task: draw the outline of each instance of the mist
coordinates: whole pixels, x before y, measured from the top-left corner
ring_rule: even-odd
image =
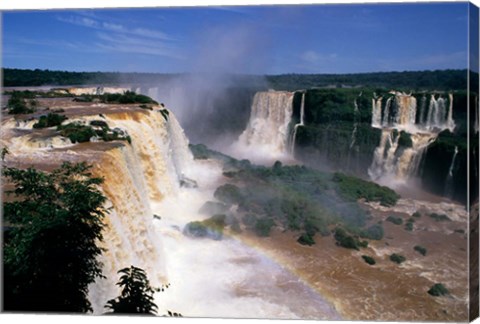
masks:
[[[265,79],[258,71],[264,71],[268,64],[269,44],[267,33],[259,33],[255,24],[243,25],[228,26],[220,25],[208,27],[197,34],[194,39],[194,50],[186,55],[189,68],[185,73],[170,76],[157,81],[146,81],[138,80],[137,91],[149,96],[165,106],[175,114],[191,143],[202,143],[219,150],[229,147],[238,137],[246,127],[250,114],[250,110],[253,98],[256,92],[268,89],[268,85]]]

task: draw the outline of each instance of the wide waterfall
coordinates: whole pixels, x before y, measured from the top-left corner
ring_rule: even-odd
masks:
[[[373,161],[368,171],[370,177],[374,180],[398,181],[403,182],[417,175],[420,171],[420,165],[425,152],[429,145],[434,142],[441,131],[448,129],[453,132],[455,125],[453,118],[453,95],[449,93],[448,98],[431,94],[428,109],[426,104],[427,100],[424,95],[420,100],[420,107],[418,107],[416,98],[410,94],[392,91],[390,96],[385,100],[381,97],[372,100],[372,127],[383,129],[380,142],[374,153]]]
[[[287,160],[291,159],[289,147],[289,125],[291,120],[293,109],[293,92],[279,91],[269,91],[267,92],[259,92],[255,94],[252,105],[250,118],[246,128],[234,145],[234,150],[233,154],[236,155],[235,152],[241,152],[243,155],[256,162],[273,161],[277,159],[282,160]]]

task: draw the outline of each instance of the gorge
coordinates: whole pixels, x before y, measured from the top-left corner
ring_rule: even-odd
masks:
[[[93,173],[105,179],[101,189],[112,208],[107,218],[104,245],[106,251],[101,257],[105,277],[89,287],[89,296],[96,314],[103,314],[105,302],[119,293],[115,283],[118,269],[132,264],[145,269],[153,285],[167,288],[154,296],[161,312],[174,311],[190,317],[294,318],[309,319],[377,319],[392,320],[399,317],[414,320],[463,319],[466,315],[467,292],[464,287],[468,276],[463,270],[466,251],[466,211],[462,176],[466,171],[466,148],[460,144],[465,128],[465,94],[381,92],[365,89],[311,89],[296,91],[259,91],[242,95],[241,110],[224,114],[223,125],[233,119],[242,120],[225,140],[203,143],[225,151],[216,152],[205,149],[202,157],[191,149],[196,137],[188,139],[182,128],[189,115],[179,111],[167,104],[124,104],[82,100],[91,96],[137,90],[161,102],[161,87],[122,87],[65,88],[59,96],[52,98],[39,94],[37,112],[26,115],[7,115],[2,122],[1,144],[11,152],[4,158],[7,166],[25,167],[32,166],[48,172],[63,161],[87,161],[93,165]],[[342,181],[356,181],[356,177],[392,186],[391,179],[413,186],[410,180],[424,182],[424,189],[441,187],[441,197],[418,199],[399,197],[391,205],[365,194],[358,199],[347,199],[349,192],[338,189]],[[263,219],[262,208],[273,215],[270,237],[258,236],[247,223],[243,203],[228,204],[219,197],[218,189],[227,184],[250,190],[250,186],[266,186],[265,207],[259,200],[247,210],[255,215],[257,224]],[[82,143],[75,143],[52,128],[34,129],[33,124],[49,111],[60,113],[69,118],[62,123],[77,123],[95,128],[104,125],[122,136],[122,140],[105,141],[97,135]],[[222,240],[185,235],[186,225],[196,221],[206,222],[215,214],[201,212],[208,201],[226,205]],[[289,207],[276,202],[270,192],[284,190],[300,201],[298,212],[303,222],[296,231],[278,219]],[[367,248],[347,249],[339,246],[335,239],[338,223],[347,228],[346,215],[358,213],[358,229],[349,228],[354,238],[368,240]],[[309,208],[325,216],[312,235],[317,243],[308,247],[296,241],[303,230],[308,233]],[[436,281],[446,283],[455,299],[433,300],[425,291]],[[215,128],[218,116],[194,114],[204,129]],[[365,238],[361,232],[382,223],[382,239]],[[391,214],[411,223],[415,234],[386,220]],[[434,177],[423,170],[430,168],[433,160],[443,160],[446,168]],[[410,245],[411,239],[428,247],[428,257],[420,258]],[[398,267],[388,260],[389,254],[402,252],[408,258],[407,262]],[[395,293],[409,296],[404,310],[395,306]],[[361,258],[362,253],[373,256],[379,265],[369,268]],[[298,192],[315,197],[321,206],[297,198]],[[435,221],[432,214],[447,215],[448,221]],[[395,279],[404,284],[394,288],[388,283]],[[259,174],[265,183],[249,183]],[[373,292],[367,287],[380,277]],[[242,232],[237,232],[232,225],[237,221]],[[412,215],[417,212],[423,216],[415,220]],[[355,291],[354,296],[345,299],[349,291]],[[272,191],[270,181],[279,187]],[[291,169],[299,171],[290,178]],[[215,111],[213,104],[204,109]],[[349,178],[333,172],[347,173]]]

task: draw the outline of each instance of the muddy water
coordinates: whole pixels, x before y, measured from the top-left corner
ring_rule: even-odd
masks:
[[[260,239],[252,235],[241,234],[244,239],[266,251],[288,269],[296,274],[333,304],[343,318],[352,320],[413,321],[466,321],[468,293],[467,240],[465,235],[452,229],[466,229],[466,222],[436,222],[424,214],[415,224],[412,232],[405,231],[402,225],[395,225],[389,222],[383,222],[386,237],[380,241],[371,241],[368,248],[355,251],[336,246],[332,237],[314,237],[317,243],[311,247],[302,246],[296,243],[297,234],[274,232],[270,238]],[[451,293],[449,297],[432,297],[427,292],[434,283],[443,283]],[[388,256],[393,253],[399,253],[405,256],[407,261],[399,265],[390,261]],[[393,213],[373,210],[374,222],[384,219]],[[366,264],[360,256],[367,255],[374,257],[377,263],[373,266]],[[412,249],[416,245],[427,247],[427,255],[423,256]],[[392,214],[407,219],[410,215],[399,213]]]

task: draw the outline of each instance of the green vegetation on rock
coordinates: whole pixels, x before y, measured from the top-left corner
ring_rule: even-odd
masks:
[[[428,215],[436,221],[439,222],[447,221],[451,221],[451,220],[447,215],[443,214],[432,213]]]
[[[226,225],[225,220],[226,220],[226,216],[222,214],[218,215],[215,215],[203,221],[194,221],[187,224],[184,229],[184,234],[188,236],[203,238],[210,238],[216,240],[221,240],[223,236],[223,231]]]
[[[362,255],[363,260],[368,264],[371,265],[375,265],[376,263],[375,259],[372,257],[366,255]]]
[[[380,240],[383,238],[384,234],[384,230],[382,225],[378,224],[374,224],[363,231],[361,231],[360,235],[363,239],[364,238],[375,240]]]
[[[13,91],[10,95],[10,97],[7,103],[8,114],[26,114],[33,113],[36,109],[37,103],[33,97],[23,92]]]
[[[342,228],[336,228],[334,233],[334,237],[336,241],[337,245],[341,246],[345,248],[353,249],[358,250],[362,247],[367,247],[369,242],[365,241],[360,241],[356,238],[350,235]]]
[[[417,211],[413,213],[412,216],[412,217],[417,218],[419,218],[423,215],[418,211]]]
[[[414,245],[414,250],[423,255],[424,257],[427,253],[427,249],[422,246],[418,245],[416,245],[415,247]]]
[[[428,294],[429,294],[436,297],[447,295],[449,294],[449,292],[447,288],[442,284],[440,283],[436,283],[428,290]]]
[[[230,171],[224,173],[229,180],[227,184],[218,187],[214,194],[215,198],[226,205],[238,205],[236,212],[247,229],[261,235],[266,235],[273,226],[277,226],[282,229],[306,234],[301,241],[308,242],[318,233],[323,236],[331,235],[332,228],[341,226],[347,236],[352,236],[353,244],[345,243],[340,244],[359,248],[368,246],[368,241],[357,239],[362,238],[376,240],[382,239],[384,234],[383,227],[379,224],[374,224],[366,227],[369,214],[357,201],[362,198],[367,200],[393,204],[397,198],[397,194],[387,188],[381,187],[373,183],[341,174],[332,175],[299,165],[285,166],[277,161],[270,167],[252,165],[248,161],[242,162],[222,154],[210,150],[203,145],[190,146],[196,158],[208,158],[220,160]]]
[[[127,104],[133,104],[137,103],[142,104],[159,104],[149,97],[141,94],[137,94],[133,91],[127,91],[122,94],[114,93],[107,93],[98,96],[102,102],[106,103]]]
[[[389,216],[388,216],[386,220],[387,221],[392,223],[396,225],[402,225],[403,223],[403,219],[401,217]]]
[[[391,261],[399,264],[407,260],[406,259],[403,255],[402,255],[394,253],[388,258],[391,260]]]
[[[391,206],[395,205],[400,197],[396,192],[387,187],[381,186],[375,183],[363,180],[362,179],[336,172],[333,177],[333,181],[338,184],[337,190],[344,198],[355,201],[359,199],[364,199],[367,201],[377,201],[384,206]]]
[[[60,125],[56,128],[60,133],[60,135],[64,137],[68,137],[72,143],[77,143],[89,142],[91,138],[97,135],[97,134],[92,127],[77,122],[73,122],[65,125]]]
[[[314,237],[307,233],[303,233],[296,241],[302,245],[306,245],[310,246],[315,244],[315,242],[313,238]]]
[[[92,137],[97,137],[104,141],[124,140],[131,143],[131,137],[125,134],[122,134],[116,129],[111,130],[108,126],[98,129],[94,129],[91,125],[103,125],[103,121],[92,121],[89,125],[85,125],[79,122],[74,122],[63,125],[59,125],[57,128],[61,136],[69,138],[72,143],[78,143],[89,142]]]
[[[66,116],[54,113],[48,113],[48,115],[40,117],[38,122],[34,124],[33,123],[33,128],[44,128],[58,126],[64,121],[68,118]]]

